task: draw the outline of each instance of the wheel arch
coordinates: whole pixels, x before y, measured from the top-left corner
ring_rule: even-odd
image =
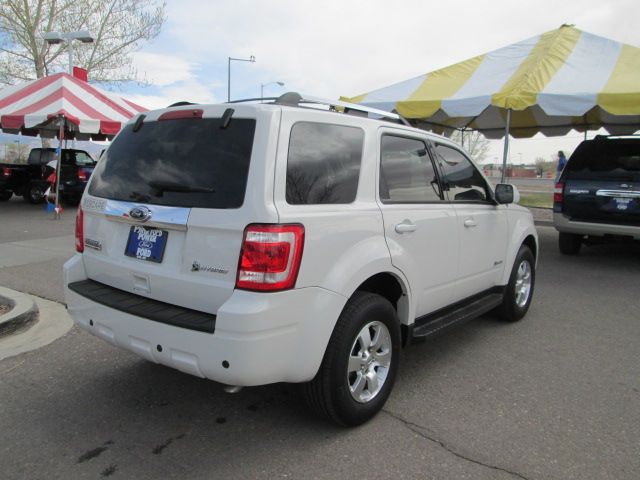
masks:
[[[537,267],[539,252],[539,244],[537,232],[532,221],[523,216],[518,216],[513,223],[512,230],[509,238],[508,247],[501,285],[505,285],[508,283],[512,267],[519,250],[523,244],[530,248],[534,257],[535,263]]]

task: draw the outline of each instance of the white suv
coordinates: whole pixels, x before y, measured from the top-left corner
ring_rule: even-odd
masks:
[[[76,225],[76,255],[63,266],[68,309],[78,326],[109,342],[152,361],[235,387],[284,382],[305,383],[304,393],[312,409],[338,423],[352,426],[366,421],[382,408],[393,386],[402,346],[495,309],[511,322],[523,318],[532,300],[538,240],[530,212],[514,203],[519,195],[511,185],[497,185],[495,192],[467,155],[449,140],[405,125],[397,115],[372,111],[385,119],[368,119],[352,104],[344,110],[309,108],[313,101],[292,93],[272,102],[211,105],[183,105],[140,115],[120,132],[96,167],[78,213]]]

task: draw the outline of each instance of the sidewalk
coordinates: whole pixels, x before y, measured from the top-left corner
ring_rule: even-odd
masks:
[[[5,315],[0,316],[1,321],[3,316],[9,322],[16,320],[17,329],[6,335],[0,336],[0,360],[40,348],[51,343],[65,334],[72,328],[73,322],[62,304],[12,290],[0,286],[0,294],[5,298],[15,303],[16,307]],[[18,308],[27,308],[30,317],[24,322],[15,319]]]

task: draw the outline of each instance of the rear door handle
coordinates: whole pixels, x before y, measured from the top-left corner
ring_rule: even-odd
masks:
[[[395,231],[400,234],[413,232],[416,230],[417,226],[409,221],[407,220],[406,220],[401,223],[397,224],[395,227]]]
[[[477,225],[476,221],[472,218],[468,218],[464,220],[464,226],[468,228],[477,226]]]

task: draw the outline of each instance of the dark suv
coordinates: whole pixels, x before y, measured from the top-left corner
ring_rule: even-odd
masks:
[[[559,232],[559,248],[562,254],[578,254],[583,243],[599,243],[611,241],[625,241],[640,240],[640,136],[619,137],[607,136],[598,136],[593,139],[582,142],[570,158],[555,187],[554,200],[554,226]]]

